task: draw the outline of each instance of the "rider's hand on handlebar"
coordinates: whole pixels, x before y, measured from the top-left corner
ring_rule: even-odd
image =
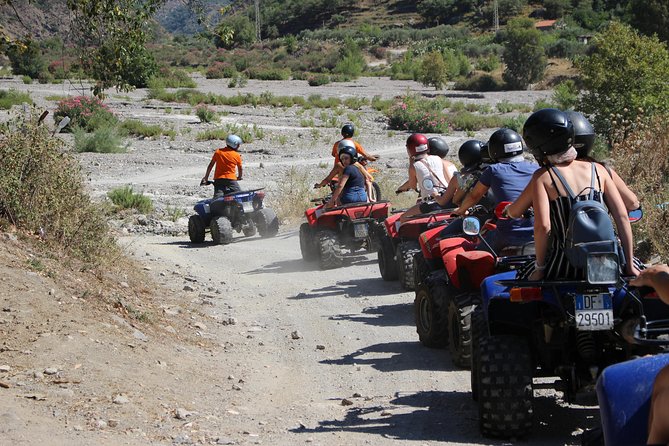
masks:
[[[318,189],[324,186],[320,183],[315,183],[314,185],[314,189]]]
[[[203,177],[200,182],[200,186],[207,185],[208,185],[208,179],[205,177]]]

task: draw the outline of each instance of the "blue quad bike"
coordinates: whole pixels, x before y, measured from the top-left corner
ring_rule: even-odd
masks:
[[[570,402],[585,394],[592,394],[598,377],[606,367],[639,356],[663,352],[669,343],[658,338],[669,331],[653,327],[669,318],[669,307],[650,295],[645,295],[630,287],[618,274],[619,269],[617,253],[588,254],[585,280],[527,281],[516,279],[516,269],[487,277],[481,284],[481,304],[475,307],[471,315],[472,335],[471,378],[472,396],[478,403],[480,432],[485,436],[503,438],[523,438],[531,433],[533,426],[533,379],[540,377],[557,377],[556,386]],[[478,219],[464,224],[471,236],[478,231]]]
[[[265,195],[265,191],[261,188],[253,190],[229,193],[215,198],[202,200],[196,203],[194,207],[196,214],[190,216],[188,226],[189,238],[192,243],[202,243],[205,239],[205,235],[208,229],[214,244],[228,244],[232,242],[233,230],[237,232],[243,232],[245,236],[252,236],[257,233],[262,237],[273,237],[278,233],[279,221],[274,211],[270,208],[264,206],[263,202]],[[208,181],[202,185],[213,183]]]

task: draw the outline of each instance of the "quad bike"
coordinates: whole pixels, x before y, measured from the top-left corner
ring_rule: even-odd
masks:
[[[438,226],[443,226],[453,218],[449,210],[438,210],[429,213],[416,215],[403,223],[399,222],[402,212],[393,214],[384,221],[384,230],[379,232],[378,249],[378,264],[382,278],[387,281],[398,280],[406,291],[415,289],[414,278],[414,255],[420,251],[419,237],[425,230]]]
[[[597,378],[605,367],[638,356],[661,352],[669,342],[659,339],[659,335],[669,333],[663,321],[669,318],[669,307],[650,294],[644,295],[629,287],[624,278],[620,278],[617,252],[588,253],[584,279],[530,281],[517,279],[515,270],[487,277],[481,285],[481,304],[472,312],[473,338],[472,361],[472,395],[478,402],[480,431],[486,436],[516,438],[527,436],[532,431],[533,397],[533,377],[559,376],[558,386],[567,401],[572,401],[585,392],[592,392]]]
[[[498,255],[494,255],[488,250],[480,250],[476,241],[461,237],[453,237],[440,240],[437,245],[440,268],[433,270],[421,283],[417,289],[414,307],[416,327],[421,343],[430,347],[441,347],[448,345],[452,360],[459,367],[469,368],[471,359],[471,315],[476,306],[480,304],[480,283],[487,277],[498,272],[512,269],[528,260],[526,253],[534,251],[532,242],[522,246],[507,247]],[[477,237],[480,232],[467,229],[472,222],[480,226],[479,220],[474,217],[468,217],[463,220],[464,235]],[[490,221],[483,227],[487,230],[494,230],[494,221]],[[434,249],[429,253],[435,257]]]
[[[192,243],[202,243],[205,239],[205,235],[208,228],[214,244],[231,244],[234,229],[237,232],[243,232],[245,236],[253,236],[257,233],[262,237],[273,237],[278,233],[279,221],[274,211],[270,208],[264,207],[263,200],[265,196],[263,188],[246,191],[229,193],[218,197],[199,201],[194,207],[196,214],[190,216],[188,227],[189,236]],[[214,184],[209,181],[201,183],[203,185]]]
[[[302,256],[305,261],[313,261],[318,260],[321,269],[330,269],[342,266],[344,259],[341,248],[346,248],[352,251],[364,248],[369,252],[375,250],[375,242],[383,220],[388,217],[390,205],[388,201],[352,203],[328,209],[324,207],[329,197],[311,200],[321,204],[305,211],[307,222],[300,225],[300,245]]]

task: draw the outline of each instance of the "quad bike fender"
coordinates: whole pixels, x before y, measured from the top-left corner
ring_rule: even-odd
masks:
[[[419,237],[419,242],[424,258],[427,260],[439,257],[439,244],[438,235],[442,229],[441,227],[436,227],[427,230],[422,233]]]
[[[393,214],[384,220],[384,224],[387,233],[390,238],[394,239],[398,237],[398,230],[400,218],[404,213],[397,213]]]
[[[645,444],[648,436],[648,417],[654,380],[660,370],[669,364],[669,354],[662,354],[640,358],[612,365],[604,369],[597,381],[596,389],[599,402],[602,428],[606,446],[614,446],[636,444]]]
[[[459,276],[460,288],[464,290],[471,291],[479,289],[482,281],[487,277],[495,274],[495,257],[490,253],[486,251],[469,251],[458,253],[456,257],[456,268]]]
[[[466,239],[462,238],[453,238],[441,240],[439,244],[441,256],[443,260],[444,268],[451,284],[457,288],[460,288],[460,279],[457,270],[457,263],[456,261],[457,255],[464,252],[464,244],[466,243]]]

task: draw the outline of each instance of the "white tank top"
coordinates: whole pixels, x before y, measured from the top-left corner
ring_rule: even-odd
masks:
[[[420,189],[421,197],[426,197],[432,195],[437,195],[447,187],[447,182],[444,176],[442,159],[433,155],[428,155],[428,156],[419,160],[414,162],[414,167],[416,172],[417,184]],[[432,180],[432,187],[428,189],[429,184],[424,183],[426,179]]]

